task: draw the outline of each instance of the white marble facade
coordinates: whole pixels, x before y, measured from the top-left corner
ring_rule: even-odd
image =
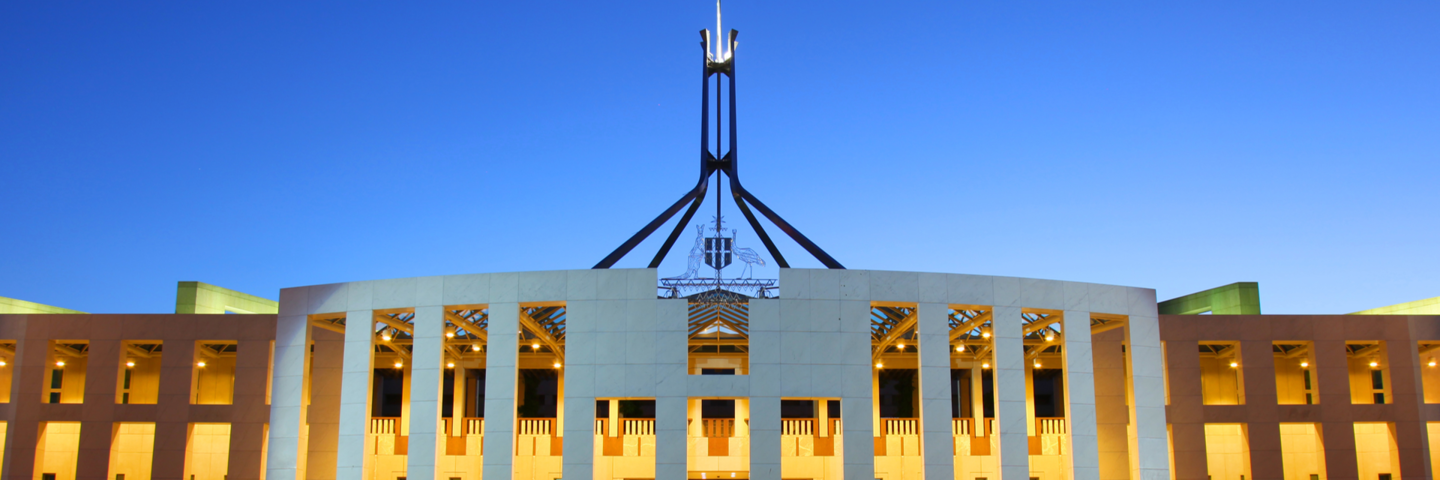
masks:
[[[421,355],[424,346],[439,347],[442,321],[439,306],[484,304],[490,307],[490,343],[514,343],[520,306],[530,302],[565,302],[567,313],[564,412],[571,419],[593,417],[595,398],[656,398],[657,478],[685,479],[687,397],[750,398],[751,478],[780,480],[780,398],[785,397],[839,397],[846,431],[843,448],[845,479],[873,479],[870,307],[873,302],[914,304],[919,310],[923,450],[927,478],[952,477],[947,310],[951,304],[994,307],[1000,467],[1003,479],[1027,479],[1024,366],[1020,344],[1020,311],[1025,308],[1064,312],[1067,333],[1089,326],[1080,320],[1092,313],[1127,316],[1137,438],[1132,444],[1139,480],[1169,479],[1161,357],[1155,295],[1151,289],[1008,277],[857,270],[781,269],[779,299],[752,300],[750,310],[750,375],[687,376],[686,300],[656,299],[657,272],[652,269],[607,269],[459,275],[356,282],[284,289],[281,294],[275,349],[266,479],[296,480],[301,467],[305,352],[311,315],[345,313],[359,325],[368,322],[372,310],[415,308],[416,320],[416,357],[434,365],[416,365],[412,398],[408,480],[434,480],[437,427],[417,425],[425,420],[439,422],[438,384],[419,389],[418,382],[439,382],[439,351]],[[371,375],[367,332],[347,332],[336,477],[342,480],[361,480]],[[1088,342],[1066,349],[1072,367],[1067,379],[1075,480],[1097,480],[1093,383]],[[485,450],[512,452],[516,359],[497,350],[487,360]],[[592,479],[591,421],[565,421],[564,479]],[[511,455],[485,455],[484,479],[510,478]]]

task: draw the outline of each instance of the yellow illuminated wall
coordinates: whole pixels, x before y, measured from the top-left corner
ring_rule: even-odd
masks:
[[[1429,449],[1431,464],[1431,469],[1432,479],[1440,475],[1440,422],[1430,422],[1426,424],[1429,442]],[[0,423],[0,428],[3,428],[3,423]]]
[[[1393,399],[1390,388],[1391,378],[1388,365],[1384,360],[1387,354],[1382,342],[1381,348],[1372,355],[1347,358],[1351,391],[1351,404],[1364,404],[1391,403]],[[1380,377],[1380,388],[1374,388],[1376,371]],[[1384,402],[1377,402],[1377,395],[1383,395]],[[1369,366],[1372,362],[1377,365],[1373,367]]]
[[[1231,367],[1232,360],[1228,358],[1202,357],[1200,361],[1201,370],[1202,400],[1204,405],[1239,405],[1244,403],[1242,366]]]
[[[5,355],[0,355],[0,360],[3,360],[6,364],[0,367],[0,403],[6,403],[10,402],[13,366],[11,363],[13,359]]]
[[[134,404],[155,404],[158,400],[158,391],[161,366],[161,357],[158,353],[148,358],[128,357],[121,363],[117,378],[116,400],[117,404],[123,403]],[[129,374],[129,389],[125,388],[127,370]],[[134,362],[134,367],[127,366],[126,362]]]
[[[205,363],[205,367],[199,367],[198,362],[194,369],[193,398],[193,404],[210,405],[228,405],[233,403],[235,364],[236,358],[232,356],[212,358],[201,357],[200,361]]]
[[[40,437],[37,443],[36,464],[34,475],[34,480],[41,480],[44,473],[54,473],[56,480],[75,480],[78,456],[78,447],[81,424],[77,422],[46,422],[41,425]]]
[[[1205,424],[1207,463],[1208,473],[1212,480],[1239,480],[1242,475],[1247,479],[1251,478],[1248,443],[1245,427],[1240,424]]]
[[[228,472],[228,457],[231,425],[224,423],[195,423],[190,425],[190,433],[187,446],[187,454],[184,479],[203,480],[225,480],[225,476]]]
[[[1390,474],[1392,479],[1402,478],[1399,467],[1398,454],[1392,425],[1388,423],[1354,423],[1354,430],[1359,478],[1377,478],[1381,474]]]
[[[4,472],[4,450],[3,446],[7,440],[7,436],[8,432],[7,427],[7,423],[3,421],[0,421],[0,472]]]
[[[1282,459],[1285,480],[1309,480],[1311,475],[1317,475],[1321,478],[1327,478],[1325,468],[1324,449],[1318,424],[1308,423],[1280,423]]]
[[[116,475],[123,474],[126,480],[147,480],[151,479],[152,463],[154,453],[155,423],[116,423],[112,437],[108,478],[117,478]]]

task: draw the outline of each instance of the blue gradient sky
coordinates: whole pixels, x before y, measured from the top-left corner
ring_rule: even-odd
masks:
[[[1037,277],[1157,288],[1162,299],[1237,281],[1259,281],[1268,313],[1340,313],[1440,295],[1440,199],[1440,2],[1356,2],[764,2],[733,0],[726,5],[726,28],[737,28],[743,178],[748,187],[848,267]],[[700,84],[698,29],[713,28],[713,3],[669,2],[421,2],[6,2],[0,5],[0,105],[0,295],[93,312],[172,312],[175,281],[198,280],[274,298],[281,287],[408,276],[589,267],[688,189],[694,180]],[[780,244],[793,266],[818,266],[788,239]],[[660,273],[681,272],[688,234]],[[658,242],[645,244],[621,264],[642,267]],[[740,242],[763,250],[747,230]]]

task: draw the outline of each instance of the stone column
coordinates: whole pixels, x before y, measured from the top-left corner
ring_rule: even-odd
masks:
[[[1020,307],[997,307],[993,313],[992,328],[994,381],[993,386],[996,405],[995,410],[999,433],[999,468],[1002,480],[1029,479],[1028,455],[1029,449],[1026,420],[1025,375],[1025,363],[1023,347],[1023,321]]]
[[[124,352],[119,339],[100,338],[92,336],[89,342],[84,391],[85,418],[95,418],[100,420],[81,420],[79,448],[76,480],[105,480],[108,474],[108,466],[114,429],[119,425],[108,420],[113,419],[116,404],[117,378]],[[118,329],[96,329],[119,334]]]
[[[855,300],[840,300],[841,335],[842,391],[841,413],[844,450],[844,479],[874,479],[875,469],[874,463],[875,429],[878,413],[875,409],[874,375],[875,367],[871,364],[870,307],[869,301]]]
[[[1123,327],[1091,336],[1092,346],[1092,355],[1095,379],[1097,439],[1101,480],[1122,480],[1130,478],[1129,467],[1131,454],[1129,448],[1129,416],[1125,360]]]
[[[409,390],[410,404],[409,445],[407,459],[407,479],[424,480],[434,480],[438,453],[444,440],[440,433],[440,397],[443,386],[441,374],[444,369],[444,323],[443,308],[438,306],[415,307],[413,345]]]
[[[347,312],[342,374],[342,388],[337,441],[336,476],[337,480],[362,480],[370,455],[365,448],[371,410],[372,385],[374,374],[373,356],[374,350],[374,315],[372,310],[357,310]],[[274,456],[273,445],[270,456]]]
[[[1131,367],[1132,406],[1134,422],[1132,428],[1136,435],[1134,456],[1138,461],[1139,480],[1157,480],[1170,478],[1168,438],[1166,427],[1163,358],[1153,289],[1129,289],[1131,313],[1125,329],[1129,346]],[[1272,389],[1274,380],[1270,379]]]
[[[192,341],[178,341],[164,343],[164,352],[161,358],[161,372],[158,401],[156,407],[156,440],[152,465],[152,480],[179,480],[183,478],[187,454],[187,446],[190,430],[189,418],[196,344]],[[298,443],[294,453],[298,453]]]
[[[452,378],[452,408],[451,427],[450,431],[445,432],[447,436],[464,437],[464,424],[466,397],[466,369],[461,363],[460,359],[456,359],[454,368],[449,371]]]
[[[483,476],[489,479],[507,479],[512,477],[515,446],[516,396],[517,378],[519,311],[518,303],[492,303],[489,308],[488,345],[486,350],[487,358],[487,374],[485,404],[486,417],[485,426],[485,448]]]
[[[311,376],[309,384],[310,405],[304,410],[309,428],[305,476],[307,480],[335,480],[342,383],[344,367],[343,363],[345,342],[344,334],[318,329],[311,333],[314,343],[314,351],[311,361]]]
[[[916,330],[920,340],[918,353],[921,401],[921,415],[922,447],[925,477],[930,478],[945,478],[954,476],[954,438],[952,434],[949,329],[948,322],[949,306],[942,303],[924,303],[918,305]]]
[[[1245,432],[1247,439],[1252,477],[1256,479],[1281,479],[1285,477],[1283,468],[1273,344],[1271,340],[1245,340],[1240,342],[1240,365],[1244,395],[1243,399],[1247,415]]]
[[[747,406],[744,399],[736,399],[736,436],[741,436],[743,419],[747,414],[751,424],[748,434],[750,447],[751,480],[781,480],[781,451],[780,442],[781,430],[780,397],[776,396],[750,398]]]
[[[595,452],[594,440],[595,398],[595,374],[596,350],[600,348],[615,348],[609,345],[601,345],[595,339],[599,313],[596,301],[571,301],[566,303],[567,317],[565,360],[557,389],[564,403],[557,404],[557,416],[563,415],[566,419],[561,430],[564,456],[562,470],[565,479],[593,479]],[[614,426],[618,406],[616,401],[610,400],[610,423]]]
[[[239,328],[235,376],[235,408],[231,414],[228,479],[233,480],[258,480],[264,472],[261,469],[265,445],[265,427],[267,423],[269,407],[266,403],[267,386],[275,325],[271,322],[245,322]],[[327,469],[333,480],[333,455]],[[332,411],[338,413],[338,392],[334,397],[337,403]],[[334,434],[332,426],[332,451]],[[334,389],[338,391],[338,380]],[[337,338],[333,332],[326,332]],[[338,379],[338,367],[335,377]]]
[[[1067,401],[1066,420],[1070,442],[1069,455],[1073,480],[1099,480],[1099,468],[1093,360],[1091,353],[1090,314],[1086,311],[1065,311],[1062,318],[1062,345],[1065,397]]]
[[[297,480],[298,458],[300,454],[300,434],[304,420],[303,409],[303,391],[308,375],[305,365],[309,350],[310,334],[309,320],[305,314],[291,315],[278,315],[271,376],[270,423],[265,478],[269,480]],[[293,305],[297,311],[306,304],[307,299],[302,290],[282,290],[281,303],[288,310]]]
[[[986,438],[988,442],[988,434],[985,428],[984,403],[983,388],[983,368],[981,368],[981,361],[977,360],[970,368],[970,373],[971,377],[970,388],[972,407],[972,435]]]
[[[656,301],[656,366],[657,370],[656,389],[656,478],[686,478],[688,465],[686,401],[688,376],[688,302],[682,299]],[[751,311],[752,319],[756,313],[757,304],[752,304]]]

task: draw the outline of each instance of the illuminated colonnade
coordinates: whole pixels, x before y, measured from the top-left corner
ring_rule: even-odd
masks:
[[[282,290],[276,339],[267,479],[343,478],[428,480],[456,476],[454,423],[441,416],[443,386],[456,352],[445,321],[457,305],[482,306],[489,312],[483,360],[465,365],[484,370],[483,478],[609,478],[621,455],[653,455],[655,478],[683,478],[700,474],[775,479],[801,474],[816,478],[912,478],[917,472],[878,472],[875,379],[873,305],[904,305],[915,310],[919,407],[912,445],[925,478],[953,478],[957,474],[950,385],[953,367],[948,314],[957,306],[982,306],[992,311],[997,478],[1030,478],[1033,428],[1027,390],[1030,376],[1025,312],[1044,311],[1072,320],[1064,335],[1066,478],[1099,478],[1100,468],[1092,361],[1087,330],[1092,314],[1121,319],[1132,375],[1122,379],[1135,406],[1122,422],[1135,426],[1124,457],[1137,478],[1168,476],[1163,386],[1153,290],[1003,277],[870,271],[781,269],[779,299],[749,299],[743,310],[727,313],[718,337],[697,339],[718,330],[694,323],[696,312],[685,299],[658,299],[654,269],[561,271],[447,276],[302,287]],[[375,471],[375,443],[368,444],[377,356],[387,354],[371,328],[378,312],[408,312],[407,409],[400,427],[407,444],[403,470]],[[563,305],[564,327],[543,350],[556,358],[555,418],[543,427],[516,414],[527,393],[517,391],[517,381],[537,360],[527,357],[529,332],[536,328],[526,312],[543,305]],[[317,419],[303,408],[307,382],[306,350],[324,334],[315,326],[318,318],[344,318],[342,360],[337,415]],[[612,420],[597,412],[596,399],[653,402],[654,417],[630,422],[643,427],[642,439],[606,440]],[[333,476],[305,469],[321,424],[337,430]],[[715,399],[734,408],[734,422],[699,419],[703,399]],[[782,405],[801,406],[803,420],[782,411]],[[311,412],[321,396],[311,384]],[[724,432],[702,432],[706,425],[719,426]],[[653,441],[653,454],[637,447]],[[536,438],[535,428],[554,429]]]

